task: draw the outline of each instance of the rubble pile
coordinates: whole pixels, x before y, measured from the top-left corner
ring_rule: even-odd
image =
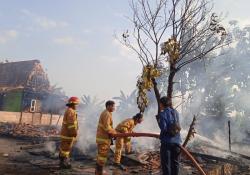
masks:
[[[0,134],[3,135],[11,136],[16,137],[20,137],[24,136],[31,137],[47,137],[56,136],[59,134],[59,130],[56,127],[52,126],[38,126],[27,124],[22,124],[4,123],[0,123]]]
[[[220,175],[222,175],[220,173],[227,175],[233,174],[249,175],[250,166],[245,163],[241,162],[240,159],[234,159],[229,157],[225,158],[218,157],[205,154],[196,153],[192,153],[201,166],[205,171],[207,174]],[[160,152],[158,151],[151,151],[142,154],[138,156],[138,159],[143,162],[147,162],[143,165],[143,171],[148,171],[155,172],[160,169]],[[191,161],[186,158],[184,157],[186,156],[181,156],[181,170],[182,174],[189,174],[198,175],[200,174],[194,167]]]
[[[139,156],[139,159],[145,159],[143,160],[147,162],[148,163],[143,166],[143,169],[152,171],[159,170],[160,168],[160,155],[159,151],[152,151],[148,152],[144,154]]]

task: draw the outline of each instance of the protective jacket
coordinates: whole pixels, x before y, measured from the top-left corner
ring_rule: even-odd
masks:
[[[71,108],[68,108],[65,112],[62,125],[61,134],[60,154],[60,157],[63,158],[68,158],[72,149],[73,146],[76,140],[78,128],[77,114],[75,110]]]

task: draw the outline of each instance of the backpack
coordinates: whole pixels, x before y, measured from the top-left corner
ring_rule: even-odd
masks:
[[[173,137],[180,133],[181,129],[179,122],[179,121],[176,120],[176,112],[172,109],[170,113],[171,113],[174,120],[174,122],[170,124],[169,125],[167,131],[167,135],[170,135],[168,136]]]

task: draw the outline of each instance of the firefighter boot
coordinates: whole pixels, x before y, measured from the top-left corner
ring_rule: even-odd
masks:
[[[126,167],[119,163],[113,163],[113,165],[114,167],[124,171],[128,170],[126,168]]]
[[[68,158],[62,158],[62,161],[60,158],[60,168],[65,169],[70,169],[71,167],[70,159]]]
[[[106,173],[107,172],[103,170],[103,166],[101,166],[97,164],[96,166],[95,175],[109,175]]]
[[[59,166],[62,167],[63,165],[64,156],[63,158],[59,153],[59,159],[60,163],[59,161]]]

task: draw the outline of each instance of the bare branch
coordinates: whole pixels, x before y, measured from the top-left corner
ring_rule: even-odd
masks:
[[[212,12],[212,6],[209,6],[209,0],[153,0],[155,1],[147,0],[132,0],[130,5],[133,15],[131,21],[134,28],[132,35],[124,39],[122,43],[126,46],[134,51],[138,56],[143,66],[152,66],[156,71],[165,60],[169,65],[166,69],[170,70],[168,77],[168,86],[167,93],[168,97],[172,97],[174,79],[175,75],[182,67],[199,59],[206,59],[210,53],[229,44],[225,42],[226,31],[223,26],[220,25],[220,19]],[[158,100],[159,98],[159,90],[156,82],[154,90]]]

